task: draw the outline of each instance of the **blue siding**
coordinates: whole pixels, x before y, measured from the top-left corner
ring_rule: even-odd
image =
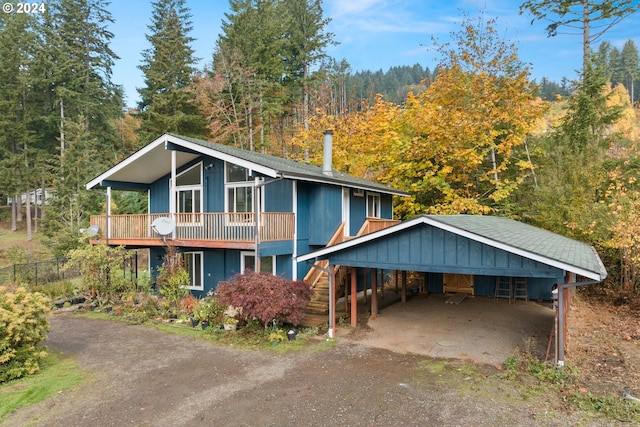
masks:
[[[267,185],[264,187],[265,199],[265,211],[270,212],[293,212],[293,183],[289,180],[282,180]]]
[[[355,236],[362,226],[366,218],[366,201],[365,197],[357,196],[354,195],[353,190],[351,190],[350,201],[350,235]]]
[[[204,179],[203,185],[204,187],[203,191],[205,196],[203,207],[205,212],[224,212],[225,207],[224,206],[224,163],[222,160],[210,158],[204,158],[204,165],[212,164],[213,167],[204,169],[203,173]]]
[[[169,177],[165,176],[151,184],[150,188],[149,199],[149,213],[165,213],[169,212],[169,194],[168,183]]]
[[[296,240],[298,254],[303,254],[311,252],[313,250],[309,243],[309,205],[311,186],[307,183],[298,181],[297,186],[297,213],[296,217],[297,225],[297,242]],[[297,264],[297,277],[302,278],[307,274],[309,267],[305,262]]]
[[[469,239],[428,225],[421,225],[335,253],[330,256],[332,264],[417,271],[485,275],[498,275],[517,277],[535,277],[562,280],[564,271]]]
[[[393,197],[392,195],[382,194],[381,197],[381,218],[389,219],[393,219]]]
[[[274,241],[272,242],[264,242],[260,244],[259,248],[260,256],[285,255],[291,256],[293,252],[293,241]]]
[[[309,201],[309,243],[312,245],[325,246],[334,234],[342,222],[342,188],[337,186],[323,185],[316,184],[311,190]]]

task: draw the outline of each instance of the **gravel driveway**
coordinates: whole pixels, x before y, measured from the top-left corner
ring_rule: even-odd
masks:
[[[89,319],[61,313],[52,317],[48,345],[66,356],[75,358],[88,377],[85,383],[36,405],[19,410],[6,420],[5,426],[39,425],[44,426],[363,426],[492,425],[566,425],[568,420],[552,409],[553,404],[543,398],[523,400],[517,390],[518,384],[500,379],[495,367],[486,365],[474,367],[453,361],[447,363],[418,355],[398,353],[363,345],[357,339],[340,338],[337,344],[324,349],[317,345],[305,350],[282,355],[267,351],[257,352],[217,346],[208,342],[164,333],[148,327],[129,325],[116,321]]]

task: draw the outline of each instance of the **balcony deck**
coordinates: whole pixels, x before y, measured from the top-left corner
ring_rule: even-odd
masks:
[[[255,222],[255,215],[251,213],[207,213],[185,214],[154,213],[150,214],[110,215],[107,222],[107,215],[96,215],[90,217],[90,224],[98,226],[100,231],[100,242],[112,245],[123,245],[133,247],[148,247],[165,245],[162,237],[153,230],[152,224],[155,219],[162,217],[173,218],[176,224],[174,235],[168,236],[172,246],[183,246],[205,248],[219,248],[254,249],[257,228]],[[293,213],[287,212],[262,212],[260,216],[259,243],[294,239],[295,217]]]

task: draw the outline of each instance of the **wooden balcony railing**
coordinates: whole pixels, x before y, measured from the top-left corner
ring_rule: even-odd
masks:
[[[197,240],[231,242],[254,242],[256,229],[253,213],[201,213],[189,214],[181,213],[173,215],[166,213],[148,214],[110,215],[108,227],[106,215],[91,216],[90,223],[98,226],[103,236],[113,239],[135,240],[161,237],[152,229],[151,225],[156,218],[163,217],[173,218],[176,224],[175,233],[175,240]],[[284,240],[292,240],[294,236],[295,219],[293,213],[285,212],[262,212],[260,216],[260,228],[259,232],[260,242]]]

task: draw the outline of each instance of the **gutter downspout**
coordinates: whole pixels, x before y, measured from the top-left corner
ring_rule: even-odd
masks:
[[[328,269],[315,264],[308,261],[306,261],[311,268],[315,268],[328,274],[329,280],[329,325],[328,334],[329,338],[334,338],[335,313],[334,300],[334,295],[333,297],[334,289],[334,277],[333,270],[330,265]]]
[[[564,328],[565,324],[564,319],[565,315],[564,310],[563,291],[567,289],[600,283],[600,280],[591,280],[587,281],[560,284],[558,287],[558,353],[557,367],[564,367]]]

